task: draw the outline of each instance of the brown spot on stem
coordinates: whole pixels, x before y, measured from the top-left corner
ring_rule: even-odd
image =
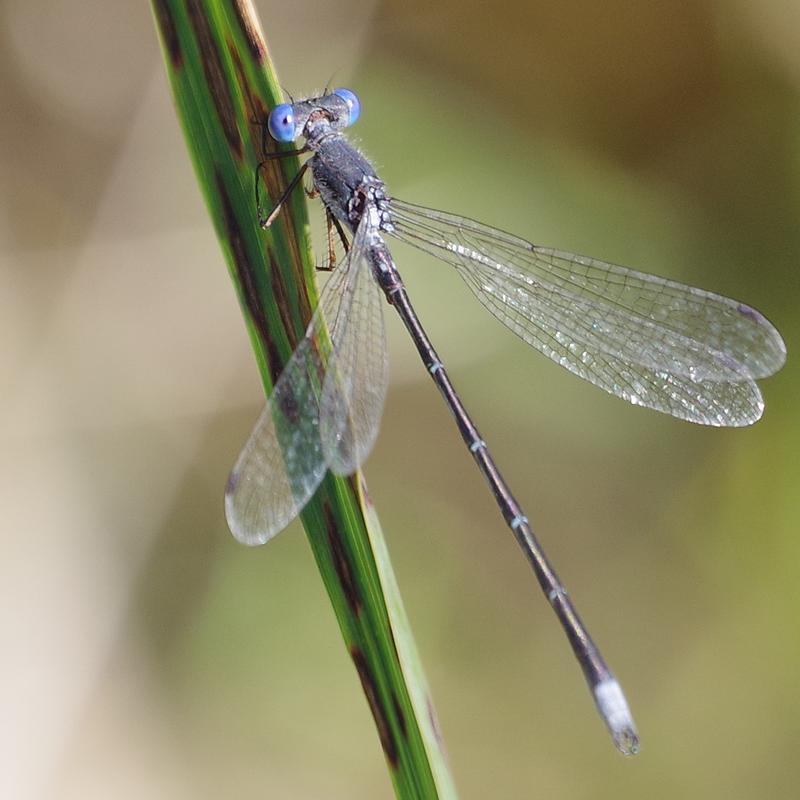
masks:
[[[426,696],[426,701],[429,720],[435,737],[440,746],[442,746],[443,742],[441,730],[439,724],[437,715],[430,697]]]
[[[264,342],[268,360],[268,367],[272,386],[274,387],[283,369],[283,362],[274,340],[270,337],[264,340],[262,335],[262,341]]]
[[[164,0],[155,0],[154,5],[157,21],[162,40],[167,51],[171,62],[174,68],[178,68],[182,66],[183,62],[183,54],[174,19],[170,8]]]
[[[269,110],[261,101],[260,97],[253,97],[253,108],[255,119],[258,120],[261,125],[265,125],[269,114]]]
[[[374,718],[383,750],[388,761],[392,768],[398,768],[398,753],[386,715],[380,701],[376,687],[365,658],[361,650],[355,645],[350,648],[351,656],[355,665],[366,697]]]
[[[361,478],[360,483],[360,489],[363,496],[365,502],[367,506],[372,507],[372,502],[366,482],[360,472],[356,474],[358,474]]]
[[[244,65],[241,59],[241,52],[232,42],[228,42],[229,54],[235,70],[237,80],[242,96],[246,98],[251,129],[251,139],[253,143],[253,149],[259,159],[262,155],[265,147],[265,126],[268,116],[268,112],[259,98],[252,93],[253,88],[248,81]],[[256,129],[258,133],[257,138],[253,138],[252,133]],[[255,180],[259,178],[254,167]]]
[[[325,522],[328,541],[331,552],[334,567],[348,604],[355,614],[360,615],[362,603],[358,589],[353,580],[351,567],[342,544],[341,534],[338,529],[335,517],[329,502],[325,501],[322,508]]]
[[[228,243],[230,248],[234,267],[238,280],[243,301],[267,353],[269,370],[274,385],[283,367],[278,350],[270,335],[266,317],[255,281],[256,268],[250,259],[239,224],[221,174],[216,170],[215,181],[218,195],[220,199],[223,219]]]
[[[394,652],[396,658],[399,664],[400,660],[399,653],[397,648],[396,641],[394,635],[394,630],[390,625],[389,632],[391,642]]]
[[[271,286],[275,300],[281,319],[282,324],[293,351],[298,344],[299,338],[296,333],[291,312],[288,301],[288,296],[279,265],[275,260],[271,248],[268,252],[268,256],[270,263],[270,269],[269,273],[271,282]]]
[[[225,136],[233,153],[238,160],[243,157],[243,145],[236,122],[235,105],[229,93],[221,58],[202,4],[197,0],[187,0],[186,6],[192,26],[194,30],[206,79],[210,89],[212,100]]]
[[[395,716],[400,730],[403,737],[407,738],[407,727],[405,717],[396,694],[392,691],[392,699]]]
[[[250,0],[233,0],[232,8],[247,43],[252,56],[257,63],[261,64],[266,58],[266,46],[261,34],[256,13]]]

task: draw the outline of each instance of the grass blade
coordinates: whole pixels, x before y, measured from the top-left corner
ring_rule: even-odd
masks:
[[[298,190],[267,234],[259,228],[253,192],[255,171],[261,150],[260,123],[281,95],[253,7],[245,0],[151,0],[179,119],[243,312],[265,389],[268,393],[304,331],[317,300],[304,197]],[[364,479],[359,473],[346,480],[329,475],[300,515],[347,647],[373,715],[398,798],[454,798],[456,793],[443,752],[432,706],[375,511],[369,506]],[[266,192],[273,204],[299,167],[296,157],[271,161],[263,171]]]

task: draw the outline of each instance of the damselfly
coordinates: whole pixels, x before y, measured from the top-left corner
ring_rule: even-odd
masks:
[[[286,526],[311,498],[327,471],[350,476],[368,457],[378,432],[388,380],[381,292],[401,317],[429,373],[450,408],[463,439],[491,489],[501,513],[523,549],[570,642],[600,712],[621,752],[634,753],[638,748],[638,736],[621,688],[580,620],[564,588],[533,533],[528,518],[504,480],[415,313],[386,242],[387,235],[417,247],[453,266],[485,308],[520,338],[568,370],[627,401],[697,423],[716,426],[744,426],[759,420],[764,406],[756,380],[774,374],[785,361],[785,345],[775,328],[754,308],[716,294],[593,259],[540,246],[469,219],[407,203],[392,197],[368,160],[341,133],[359,117],[360,101],[351,90],[338,89],[315,98],[273,108],[267,128],[277,142],[288,143],[304,137],[303,147],[274,155],[311,154],[262,225],[267,227],[310,166],[314,189],[325,205],[331,237],[334,225],[345,243],[346,255],[328,280],[306,332],[275,385],[265,409],[233,469],[226,493],[226,516],[235,537],[248,544],[263,544]]]

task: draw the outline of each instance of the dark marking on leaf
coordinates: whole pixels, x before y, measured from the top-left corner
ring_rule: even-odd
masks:
[[[342,545],[342,541],[330,503],[326,499],[322,507],[329,545],[335,570],[349,606],[357,616],[361,613],[362,603],[359,591],[353,579],[352,569]]]
[[[407,727],[405,717],[396,694],[392,691],[392,700],[396,719],[402,735],[404,739],[407,738]]]
[[[386,715],[380,701],[374,681],[369,671],[369,667],[363,653],[358,646],[353,645],[350,649],[351,656],[355,665],[366,697],[374,718],[383,750],[391,767],[396,769],[398,765],[398,750]]]
[[[260,97],[253,97],[253,103],[254,119],[258,121],[259,125],[266,125],[269,114],[269,110],[261,101]]]
[[[233,0],[232,5],[233,10],[243,34],[246,40],[252,56],[258,64],[262,64],[266,57],[266,46],[261,36],[257,21],[254,17],[254,12],[251,4],[242,0]]]
[[[443,743],[442,733],[439,724],[437,715],[430,697],[426,695],[426,701],[429,721],[438,744],[442,747]]]
[[[373,505],[369,491],[366,482],[360,472],[356,473],[360,478],[360,490],[364,498],[365,502],[367,506],[372,507]]]
[[[236,122],[235,105],[229,93],[220,55],[202,4],[199,0],[187,0],[186,6],[199,48],[202,65],[220,123],[229,146],[237,159],[243,158],[243,145]]]
[[[170,61],[175,69],[180,68],[183,64],[183,54],[174,19],[170,8],[165,0],[155,0],[154,5],[158,25],[162,39],[169,54]]]
[[[230,248],[244,303],[267,353],[271,378],[274,384],[283,368],[283,364],[277,349],[270,335],[267,321],[254,278],[256,267],[250,260],[243,236],[236,218],[231,200],[228,194],[221,174],[215,170],[215,181],[218,195],[220,199],[227,240]]]
[[[274,297],[281,318],[282,324],[293,351],[299,342],[288,301],[288,298],[279,264],[275,261],[273,252],[270,249],[267,254],[270,261],[270,269],[269,273]]]
[[[268,360],[268,368],[270,376],[271,384],[274,387],[283,370],[283,361],[274,341],[271,337],[264,342]]]
[[[254,152],[259,160],[263,155],[265,141],[269,138],[266,134],[266,122],[268,115],[263,103],[258,96],[252,94],[252,87],[247,77],[244,65],[241,58],[241,51],[229,40],[227,44],[241,94],[246,98],[248,119],[251,124],[251,139]],[[254,167],[254,180],[260,179]],[[252,135],[257,130],[257,136]]]
[[[278,159],[272,159],[263,163],[260,173],[271,202],[274,197],[280,197],[288,184],[284,179],[281,165]],[[295,225],[295,218],[291,210],[291,203],[287,201],[287,205],[279,216],[280,224],[284,225],[287,235],[286,241],[292,252],[292,263],[299,265],[304,262],[300,250],[300,240],[298,231]],[[298,296],[299,310],[302,319],[309,320],[312,312],[307,293],[303,292]],[[305,283],[305,277],[300,269],[295,271],[295,279],[300,284]],[[273,263],[273,272],[275,272],[275,264]],[[268,143],[272,137],[267,137]],[[285,309],[288,313],[288,304]],[[286,319],[284,314],[284,323]]]
[[[400,660],[399,653],[397,648],[396,643],[394,636],[394,629],[390,626],[389,630],[389,634],[391,642],[395,657],[399,664]]]

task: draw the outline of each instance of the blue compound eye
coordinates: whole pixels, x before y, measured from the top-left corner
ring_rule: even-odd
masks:
[[[293,108],[292,104],[278,104],[270,113],[268,120],[268,129],[270,134],[276,141],[286,143],[294,141],[295,137],[295,126]]]
[[[357,95],[349,89],[343,88],[337,88],[332,92],[347,103],[349,111],[348,121],[348,125],[354,124],[358,119],[360,115],[360,102]]]

